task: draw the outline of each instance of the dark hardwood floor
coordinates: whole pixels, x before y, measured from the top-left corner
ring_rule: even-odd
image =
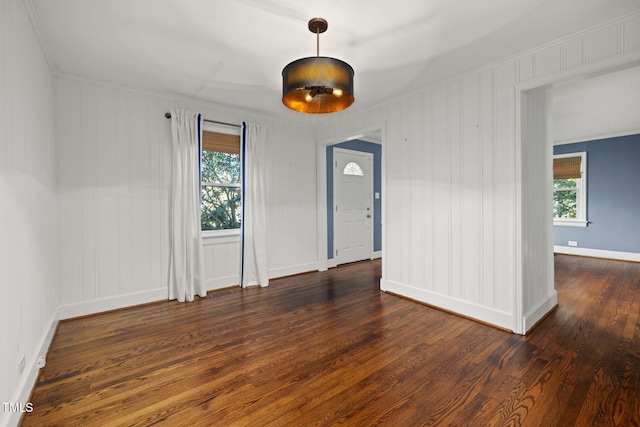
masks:
[[[191,303],[162,302],[61,322],[32,397],[34,411],[23,417],[23,426],[109,426],[156,425],[181,426],[324,426],[341,425],[420,426],[640,426],[640,264],[556,255],[555,260],[559,306],[525,338],[378,291],[380,261],[356,263],[321,273],[313,273],[272,281],[268,288],[231,289]]]

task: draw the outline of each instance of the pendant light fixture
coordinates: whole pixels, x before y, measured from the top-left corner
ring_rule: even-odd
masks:
[[[340,111],[347,108],[354,102],[353,89],[353,80],[354,72],[352,67],[345,62],[334,58],[319,56],[319,35],[327,30],[328,26],[327,21],[321,18],[312,18],[308,24],[309,30],[317,35],[317,56],[299,59],[288,64],[282,71],[283,81],[283,94],[282,101],[284,105],[293,110],[305,113],[328,113]]]

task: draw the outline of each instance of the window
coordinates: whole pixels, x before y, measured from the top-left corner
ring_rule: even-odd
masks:
[[[350,162],[344,167],[343,174],[346,175],[364,176],[362,168],[356,163],[354,162]]]
[[[553,193],[554,225],[583,226],[587,226],[586,203],[586,152],[579,152],[577,153],[555,155],[553,161]]]
[[[240,143],[240,130],[221,126],[215,126],[204,122],[203,127],[201,159],[201,226],[203,231],[214,230],[228,230],[239,229],[241,224],[241,187],[240,178],[241,174]]]

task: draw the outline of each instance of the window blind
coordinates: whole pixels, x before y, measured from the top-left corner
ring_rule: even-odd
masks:
[[[576,157],[571,157],[553,158],[553,180],[562,179],[574,179],[581,178],[581,156],[574,156]]]
[[[202,150],[221,152],[232,154],[240,154],[240,136],[209,131],[204,130],[202,137]]]

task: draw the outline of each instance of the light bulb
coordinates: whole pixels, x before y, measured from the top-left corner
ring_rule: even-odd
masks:
[[[333,89],[333,95],[337,97],[339,97],[343,95],[343,90],[341,89]]]
[[[311,102],[313,99],[313,95],[312,97],[311,93],[308,93],[305,98],[306,103],[307,102]]]

